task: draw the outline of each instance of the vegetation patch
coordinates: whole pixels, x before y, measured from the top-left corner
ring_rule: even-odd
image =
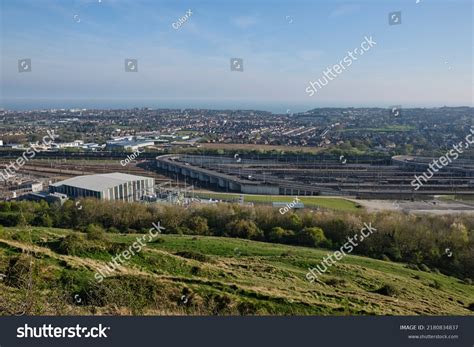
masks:
[[[176,252],[175,255],[185,258],[190,259],[196,260],[202,262],[208,262],[212,260],[208,257],[202,254],[197,252],[187,251],[182,251],[180,252]]]
[[[395,286],[394,286],[390,284],[385,284],[373,292],[375,293],[387,296],[396,296],[401,293],[399,291]]]

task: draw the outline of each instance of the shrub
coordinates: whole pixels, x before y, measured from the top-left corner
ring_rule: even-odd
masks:
[[[211,296],[207,298],[207,303],[212,313],[212,314],[217,315],[221,314],[228,313],[229,310],[232,302],[230,298],[231,297],[229,297],[225,295],[212,294]]]
[[[0,225],[9,227],[14,226],[20,225],[21,219],[21,214],[16,212],[0,212]]]
[[[266,238],[269,242],[282,243],[287,244],[292,242],[294,238],[295,234],[294,232],[290,230],[286,230],[280,227],[274,227],[267,233]]]
[[[160,287],[156,282],[150,279],[130,276],[122,276],[119,278],[107,278],[100,284],[94,281],[88,282],[88,286],[84,291],[79,293],[80,297],[85,299],[86,303],[95,306],[117,305],[119,307],[128,307],[133,315],[143,314],[145,307],[153,305],[156,306],[160,296],[159,291]]]
[[[326,235],[334,242],[336,247],[343,245],[346,241],[346,236],[351,232],[350,228],[343,219],[339,218],[337,219],[333,219],[326,222],[322,226],[326,232]]]
[[[228,224],[226,227],[227,233],[229,236],[233,237],[257,240],[263,239],[263,233],[256,225],[253,221],[245,220],[238,220]]]
[[[161,237],[157,237],[151,241],[147,242],[150,244],[155,244],[153,243],[160,244],[165,242],[165,239]]]
[[[126,242],[113,242],[108,245],[107,250],[110,254],[114,255],[115,254],[121,253],[126,250],[130,247],[130,244]]]
[[[205,255],[202,254],[197,252],[187,251],[181,251],[183,252],[178,252],[174,254],[188,259],[193,259],[202,262],[207,262],[211,259]]]
[[[419,266],[421,270],[427,272],[431,272],[430,268],[425,264],[423,263],[421,264],[419,265],[421,266]]]
[[[106,236],[104,229],[100,226],[95,224],[89,224],[86,228],[87,239],[92,240],[98,240],[102,241],[105,240]]]
[[[436,280],[433,280],[433,282],[429,283],[429,287],[435,288],[436,289],[440,289],[442,285],[440,284],[442,283]]]
[[[9,202],[1,202],[0,205],[0,212],[10,212],[11,210],[11,203]]]
[[[190,230],[190,234],[199,235],[209,235],[209,227],[207,221],[207,219],[200,216],[195,216],[191,218],[187,221],[187,226]]]
[[[79,254],[85,250],[84,239],[81,235],[73,233],[73,234],[68,235],[61,240],[58,247],[58,252],[63,254],[70,255],[77,255]]]
[[[258,310],[257,306],[253,303],[249,302],[241,302],[237,305],[237,309],[240,315],[253,315],[257,314]]]
[[[405,267],[409,269],[420,271],[420,269],[417,264],[410,263],[405,266]]]
[[[299,231],[296,235],[296,240],[297,244],[306,246],[315,247],[327,244],[327,240],[322,229],[317,227],[308,227]]]
[[[36,216],[32,222],[32,224],[36,226],[51,227],[53,226],[53,221],[51,217],[47,214],[46,213],[42,213],[42,214]]]
[[[30,242],[30,236],[27,230],[20,230],[15,232],[11,235],[11,237],[12,239],[18,241],[26,242]]]
[[[8,267],[6,272],[5,283],[8,285],[13,286],[19,288],[26,288],[29,286],[30,278],[32,279],[35,277],[30,275],[32,274],[35,275],[37,270],[34,265],[33,261],[31,257],[26,255],[22,255],[10,258]]]
[[[374,291],[376,293],[387,296],[394,296],[398,294],[399,294],[399,290],[394,286],[390,284],[386,284]]]
[[[336,286],[345,285],[346,284],[346,280],[343,278],[330,277],[324,280],[324,282],[328,285],[332,286]]]

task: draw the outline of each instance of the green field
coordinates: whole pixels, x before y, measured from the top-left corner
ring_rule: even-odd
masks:
[[[57,251],[63,236],[80,233],[62,229],[44,228],[31,228],[31,240],[26,228],[4,228],[0,233],[0,273],[7,275],[0,283],[0,314],[63,315],[83,314],[208,315],[473,315],[474,287],[458,279],[434,272],[409,269],[404,264],[348,255],[321,276],[321,281],[311,284],[305,278],[308,267],[315,267],[330,250],[289,246],[237,239],[198,236],[162,235],[130,259],[128,263],[100,283],[94,280],[94,273],[120,251],[109,248],[132,245],[138,235],[107,234],[107,241],[83,240],[80,245],[87,248],[73,255]]]
[[[342,211],[351,212],[359,210],[360,208],[355,202],[341,198],[329,197],[315,197],[313,196],[309,197],[301,196],[303,197],[298,197],[305,206],[305,208],[322,208]],[[250,202],[258,204],[271,204],[274,202],[281,202],[288,203],[292,202],[295,198],[294,196],[268,195],[254,195],[244,194],[244,202]],[[205,192],[196,192],[195,196],[207,199],[211,198],[216,199],[221,199],[229,201],[237,202],[242,194],[223,193]]]
[[[444,201],[456,201],[470,203],[474,202],[474,196],[458,195],[445,195],[443,196],[438,196],[438,199]]]

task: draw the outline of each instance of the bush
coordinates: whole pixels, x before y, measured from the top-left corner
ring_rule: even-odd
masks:
[[[136,315],[143,314],[146,306],[157,306],[160,296],[160,287],[156,282],[151,279],[129,276],[122,276],[119,278],[106,278],[103,282],[99,284],[95,281],[89,281],[87,286],[83,292],[79,292],[80,297],[84,299],[86,304],[97,306],[101,306],[115,305],[119,307],[126,307],[131,309],[131,314]]]
[[[84,238],[80,235],[74,233],[69,235],[68,235],[61,240],[58,247],[58,252],[63,254],[70,255],[77,255],[84,251],[85,247],[84,242],[85,242]]]
[[[11,236],[12,239],[17,241],[26,242],[30,242],[30,236],[28,231],[26,230],[21,230],[14,232]]]
[[[256,225],[253,221],[245,220],[238,220],[228,224],[226,227],[227,233],[230,237],[234,237],[248,239],[259,240],[263,239],[263,233]]]
[[[288,244],[292,242],[294,238],[295,234],[294,232],[290,230],[286,230],[280,227],[275,227],[271,229],[271,231],[267,233],[266,238],[269,242]]]
[[[36,226],[51,227],[53,226],[53,221],[51,217],[48,214],[44,213],[43,214],[37,215],[32,222],[32,224]]]
[[[414,264],[410,263],[405,266],[405,267],[409,269],[420,271],[420,269],[417,264]]]
[[[343,278],[330,277],[324,280],[325,285],[326,284],[332,286],[339,286],[344,285],[346,284],[346,280]]]
[[[212,313],[212,314],[216,315],[228,313],[231,305],[232,301],[228,296],[224,295],[212,294],[211,296],[207,298],[207,304]]]
[[[106,239],[106,235],[104,230],[101,226],[94,224],[89,224],[86,229],[85,231],[87,235],[87,239],[92,240],[97,240],[102,241]]]
[[[4,226],[9,227],[20,225],[21,218],[21,214],[17,212],[0,212],[0,225]]]
[[[421,270],[427,272],[431,272],[430,268],[426,265],[422,263],[423,264],[419,264],[421,265],[419,266]]]
[[[108,245],[107,250],[110,254],[114,255],[115,254],[121,253],[126,250],[130,247],[130,244],[126,242],[113,242]]]
[[[158,237],[154,239],[153,240],[148,242],[150,244],[160,244],[165,242],[165,239],[161,237]]]
[[[181,251],[183,252],[178,252],[174,254],[177,255],[181,257],[189,259],[193,259],[202,262],[206,262],[210,261],[210,258],[205,255],[202,254],[197,252],[187,251]]]
[[[256,305],[254,303],[248,302],[241,302],[237,305],[237,309],[240,315],[254,315],[258,313],[258,309]]]
[[[376,293],[387,296],[394,296],[398,294],[399,294],[399,290],[394,286],[390,284],[386,284],[374,291]]]
[[[440,289],[442,285],[440,284],[442,283],[436,280],[432,281],[434,282],[429,283],[429,287],[435,288],[436,289]]]
[[[19,288],[25,288],[29,287],[30,278],[34,278],[34,276],[31,276],[30,273],[36,274],[36,269],[33,262],[32,258],[26,255],[22,255],[10,258],[8,267],[6,272],[5,283],[10,286],[13,286]]]
[[[314,247],[320,246],[327,245],[327,240],[322,229],[317,227],[308,227],[303,229],[296,234],[296,243],[299,245]]]
[[[197,235],[209,235],[209,229],[207,221],[207,219],[200,216],[195,216],[188,220],[187,225],[187,226],[190,230],[190,234]]]

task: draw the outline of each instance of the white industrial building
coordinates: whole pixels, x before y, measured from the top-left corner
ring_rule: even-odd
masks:
[[[102,174],[79,176],[55,183],[50,185],[50,193],[56,193],[54,192],[65,194],[70,198],[93,197],[103,200],[139,201],[143,198],[154,194],[154,190],[155,182],[153,178],[119,173],[109,173],[107,174]]]
[[[150,140],[141,139],[133,140],[125,139],[127,140],[115,140],[107,141],[107,148],[113,149],[126,150],[136,151],[142,148],[151,147],[149,146],[154,146],[154,141]]]

